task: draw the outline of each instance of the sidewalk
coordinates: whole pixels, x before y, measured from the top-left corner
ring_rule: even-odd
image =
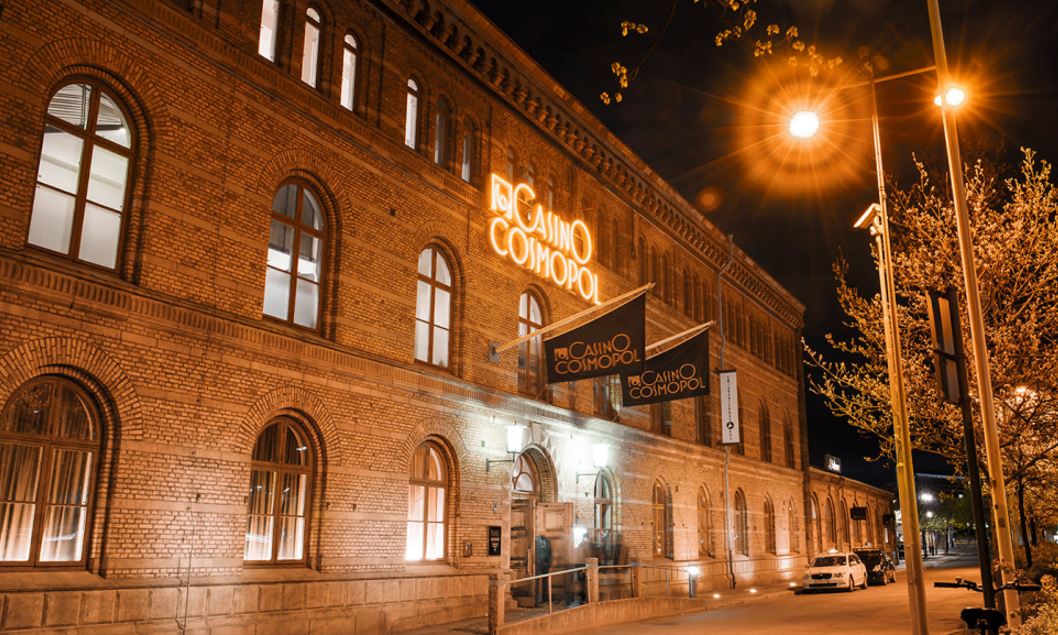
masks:
[[[700,610],[675,613],[671,615],[682,615],[687,613],[714,610],[799,592],[800,586],[790,587],[788,582],[768,585],[742,586],[735,589],[724,589],[712,591],[700,591],[697,598],[700,603]],[[407,632],[407,635],[487,635],[487,617],[483,617],[442,625],[438,625]],[[538,609],[513,612],[509,611],[507,623],[516,623],[526,618],[541,615]],[[719,594],[719,599],[713,596]]]

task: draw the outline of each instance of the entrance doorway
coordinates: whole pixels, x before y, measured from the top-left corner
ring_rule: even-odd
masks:
[[[514,580],[545,574],[568,567],[571,561],[572,504],[553,502],[554,476],[546,456],[540,449],[530,448],[517,457],[512,470],[512,488],[510,524],[510,563]],[[511,588],[512,597],[522,606],[532,606],[547,601],[548,584],[538,581],[534,583],[514,584]],[[553,592],[558,592],[565,581],[556,582]]]

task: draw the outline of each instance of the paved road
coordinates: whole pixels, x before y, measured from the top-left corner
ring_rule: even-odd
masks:
[[[906,585],[902,570],[898,575],[897,583],[853,592],[816,592],[809,594],[785,594],[722,609],[607,627],[598,631],[611,635],[662,635],[683,633],[758,635],[779,635],[789,633],[836,634],[905,635],[911,632]],[[934,589],[931,584],[936,580],[953,580],[956,576],[979,580],[975,558],[947,561],[943,568],[931,568],[927,559],[927,609],[931,635],[964,632],[958,616],[962,606],[980,605],[980,595],[963,589]],[[597,631],[583,631],[581,635]]]

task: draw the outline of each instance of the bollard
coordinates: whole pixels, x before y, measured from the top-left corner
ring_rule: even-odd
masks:
[[[631,571],[632,589],[632,597],[639,598],[643,596],[642,589],[642,578],[640,564],[634,564],[630,570]]]
[[[598,558],[589,557],[585,559],[586,571],[586,587],[587,603],[599,602],[599,577]]]
[[[501,572],[489,573],[488,621],[488,631],[489,635],[496,635],[504,624],[505,616],[504,585],[505,577]]]

